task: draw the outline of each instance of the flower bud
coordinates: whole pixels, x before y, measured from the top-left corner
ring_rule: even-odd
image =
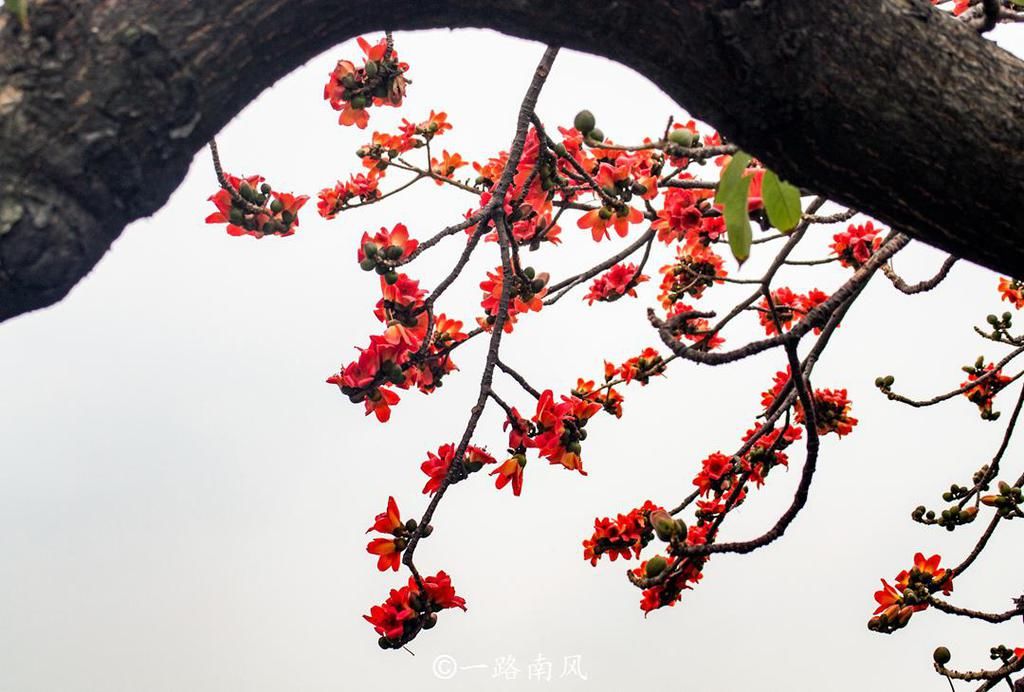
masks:
[[[670,541],[676,534],[678,527],[672,516],[666,510],[657,510],[650,513],[650,522],[660,540],[665,541]]]
[[[574,127],[579,131],[585,135],[593,131],[596,124],[596,117],[588,110],[582,110],[574,117]]]
[[[646,562],[645,569],[646,576],[649,578],[653,578],[662,573],[667,566],[667,562],[664,557],[657,555]]]
[[[945,666],[951,659],[951,654],[948,648],[943,646],[940,646],[935,649],[933,653],[933,660],[941,666]]]
[[[685,128],[679,128],[671,131],[668,136],[669,141],[684,147],[692,147],[696,139],[695,133]]]

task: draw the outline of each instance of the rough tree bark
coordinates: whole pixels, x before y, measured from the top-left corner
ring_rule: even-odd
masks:
[[[587,0],[346,0],[167,0],[155,3],[138,0],[32,0],[30,32],[26,35],[8,14],[0,12],[0,320],[56,302],[91,269],[128,222],[157,211],[184,176],[194,155],[231,117],[269,85],[317,53],[349,37],[385,28],[481,27],[607,56],[643,73],[698,118],[707,121],[790,180],[865,211],[934,245],[1004,273],[1024,275],[1024,63],[920,0],[620,0],[598,3]]]

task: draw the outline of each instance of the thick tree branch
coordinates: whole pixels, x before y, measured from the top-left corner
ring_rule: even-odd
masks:
[[[791,181],[873,215],[951,253],[1012,275],[1024,276],[1024,130],[1024,70],[1020,61],[923,0],[817,3],[800,0],[632,0],[596,5],[580,0],[486,2],[482,0],[246,0],[234,2],[168,0],[157,5],[141,1],[34,0],[30,34],[8,14],[0,14],[0,320],[56,302],[91,269],[128,222],[159,210],[184,176],[193,155],[260,91],[319,52],[349,37],[384,28],[481,27],[603,55],[637,69],[696,116],[708,122]]]

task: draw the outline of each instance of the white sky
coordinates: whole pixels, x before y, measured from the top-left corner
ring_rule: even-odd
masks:
[[[470,611],[448,611],[411,646],[416,655],[379,651],[373,630],[359,617],[406,577],[377,571],[363,532],[393,493],[406,517],[421,514],[424,453],[460,435],[477,386],[483,343],[468,345],[455,359],[464,368],[429,398],[409,391],[384,427],[323,382],[379,327],[371,312],[379,288],[353,259],[360,234],[403,221],[420,240],[461,217],[472,201],[465,193],[424,183],[388,203],[323,222],[310,201],[292,238],[233,238],[204,221],[216,184],[205,152],[163,211],[130,227],[98,266],[60,305],[4,323],[0,334],[0,691],[279,690],[550,688],[616,690],[639,684],[722,690],[940,689],[947,684],[931,671],[930,651],[949,644],[958,666],[983,666],[994,643],[1024,645],[1020,622],[994,628],[926,611],[892,638],[867,632],[879,577],[892,578],[920,549],[958,562],[981,526],[950,533],[913,524],[908,513],[919,503],[941,504],[938,496],[951,481],[962,482],[995,451],[1003,426],[984,422],[963,398],[936,409],[913,410],[888,403],[871,385],[875,375],[894,374],[901,391],[924,396],[955,387],[976,355],[1001,356],[970,333],[988,312],[1002,312],[992,273],[961,264],[934,293],[909,298],[876,281],[846,319],[815,376],[817,386],[848,387],[861,423],[849,438],[827,437],[810,503],[782,541],[752,555],[715,557],[701,585],[675,607],[643,617],[621,561],[592,567],[581,558],[594,518],[627,510],[648,498],[670,506],[687,494],[700,460],[712,451],[735,449],[782,357],[777,352],[718,370],[675,363],[667,379],[627,391],[624,419],[597,418],[584,448],[586,479],[531,459],[522,498],[480,476],[451,490],[416,558],[423,571],[448,570]],[[397,48],[414,81],[404,108],[374,110],[368,131],[339,127],[320,90],[335,60],[359,54],[353,42],[328,51],[269,90],[225,129],[219,140],[228,171],[265,174],[278,189],[311,194],[360,168],[353,152],[371,133],[443,108],[456,127],[437,144],[474,161],[509,145],[519,101],[543,47],[485,31],[397,34]],[[603,357],[620,362],[657,342],[643,315],[658,291],[656,274],[635,299],[587,308],[578,295],[519,322],[505,356],[536,385],[566,391],[578,375],[599,376]],[[584,106],[593,110],[606,134],[621,142],[661,133],[666,117],[685,113],[641,76],[604,60],[563,50],[537,111],[552,130]],[[1018,527],[1001,529],[976,570],[956,584],[955,603],[1001,611],[1020,590]],[[759,534],[789,500],[799,473],[778,472],[725,527],[729,539]],[[565,247],[532,260],[557,279],[612,250],[565,222]],[[470,322],[478,312],[480,278],[497,264],[495,245],[485,245],[442,309]],[[931,275],[942,255],[916,245],[898,256],[896,266],[912,282]],[[459,250],[452,240],[412,264],[411,272],[431,287]],[[783,283],[833,290],[846,274],[831,267],[789,273]],[[491,412],[475,441],[501,450],[500,418]],[[443,653],[472,668],[440,681],[431,666]],[[554,663],[553,681],[527,680],[527,665],[540,654]],[[491,680],[495,658],[515,655],[518,680]],[[565,656],[579,655],[587,681],[559,677]],[[799,256],[822,256],[832,233],[820,230]],[[735,293],[720,286],[703,300],[722,309]],[[530,408],[512,383],[499,378],[502,396]],[[665,264],[669,252],[661,246],[649,269]],[[1006,457],[1016,475],[1019,446]]]

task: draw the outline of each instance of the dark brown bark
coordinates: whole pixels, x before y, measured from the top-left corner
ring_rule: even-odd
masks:
[[[157,211],[180,182],[193,156],[231,117],[269,85],[317,53],[349,37],[385,28],[480,27],[608,56],[642,72],[697,117],[707,121],[794,182],[861,209],[937,247],[1005,273],[1024,277],[1024,64],[921,0],[810,2],[806,0],[622,0],[614,2],[511,0],[484,2],[477,0],[279,0],[251,1],[32,0],[30,34],[26,36],[8,14],[0,18],[0,320],[58,301],[98,260],[128,222]]]

